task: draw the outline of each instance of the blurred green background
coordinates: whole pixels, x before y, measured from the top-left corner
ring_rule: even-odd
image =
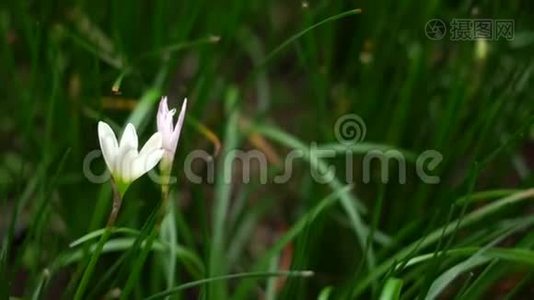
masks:
[[[0,298],[71,299],[96,239],[71,248],[68,243],[103,227],[111,206],[110,183],[93,183],[83,174],[84,158],[98,146],[97,124],[100,119],[110,123],[118,134],[128,121],[137,125],[141,145],[154,131],[159,97],[167,95],[171,106],[178,107],[187,96],[188,111],[173,170],[178,180],[172,187],[172,203],[159,235],[160,246],[142,263],[140,244],[154,224],[150,221],[160,201],[159,186],[145,176],[134,183],[126,195],[117,225],[134,231],[114,234],[98,264],[88,290],[87,299],[117,299],[127,282],[136,282],[128,298],[141,299],[194,280],[244,272],[260,272],[257,277],[226,279],[174,292],[172,299],[415,299],[526,299],[534,295],[532,276],[534,261],[533,205],[534,131],[533,127],[534,11],[532,1],[166,1],[5,1],[0,6],[0,237],[2,241],[0,268]],[[358,114],[366,124],[365,141],[349,147],[354,169],[352,182],[345,182],[345,147],[333,159],[295,159],[291,180],[278,185],[270,179],[283,172],[285,155],[298,148],[308,155],[311,143],[330,148],[337,143],[335,121],[347,114]],[[432,174],[440,177],[439,184],[426,184],[417,177],[415,159],[407,159],[407,183],[399,184],[397,164],[389,166],[390,182],[381,180],[384,169],[373,163],[370,183],[362,180],[363,157],[369,149],[396,149],[412,158],[428,149],[439,151],[444,158]],[[451,41],[452,19],[514,20],[513,39]],[[262,183],[255,167],[248,183],[222,163],[231,149],[258,150],[267,155],[269,184]],[[192,183],[184,174],[184,160],[195,149],[212,154],[215,165],[215,182]],[[336,167],[336,179],[326,184],[315,181],[310,171],[322,171],[325,163]],[[442,19],[448,30],[443,38],[430,39],[426,25],[431,19]],[[315,276],[282,276],[265,273],[288,270],[312,270]],[[200,160],[192,168],[206,179],[210,169]],[[105,171],[101,157],[90,165],[97,174]],[[137,262],[142,266],[139,278],[131,278]]]

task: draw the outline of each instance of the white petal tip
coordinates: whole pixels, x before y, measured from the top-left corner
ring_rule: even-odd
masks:
[[[110,126],[105,122],[103,121],[99,121],[98,124],[98,128],[99,136],[101,136],[106,133],[107,134],[110,130],[112,133],[112,130]]]
[[[98,124],[98,126],[99,130],[100,128],[104,128],[105,126],[109,126],[108,124],[103,121],[99,121]]]

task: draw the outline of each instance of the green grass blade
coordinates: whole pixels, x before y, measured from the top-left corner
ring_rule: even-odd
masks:
[[[180,262],[184,263],[195,277],[200,277],[204,272],[204,267],[201,259],[194,253],[180,246],[176,246],[176,250],[175,254]],[[60,256],[57,260],[52,263],[50,268],[51,272],[68,266],[84,258],[84,253],[83,249],[76,249]],[[108,241],[103,248],[102,253],[106,253],[121,252],[130,249],[135,243],[136,239],[132,238],[115,238]],[[167,251],[170,247],[169,245],[161,243],[160,241],[156,241],[152,246],[152,251]],[[95,245],[92,245],[90,252],[95,251]]]
[[[301,233],[302,233],[305,228],[311,224],[316,217],[334,204],[339,201],[342,194],[350,190],[353,186],[349,185],[338,190],[334,191],[318,202],[318,204],[310,210],[295,223],[290,229],[286,231],[254,265],[254,270],[262,270],[266,269],[273,258],[278,256],[283,249]],[[247,291],[250,287],[250,282],[245,281],[242,285],[238,287],[234,297],[236,299],[245,299]]]
[[[398,278],[389,278],[386,282],[386,283],[380,295],[380,300],[396,300],[400,299],[400,296],[403,283],[403,280],[402,280]]]
[[[216,177],[215,198],[215,203],[213,208],[212,239],[209,252],[209,274],[211,278],[225,273],[227,269],[223,255],[226,251],[226,242],[225,238],[226,232],[226,222],[230,199],[232,171],[232,166],[236,153],[234,150],[238,142],[238,111],[232,106],[225,131],[224,145],[221,157],[223,158],[219,163]],[[226,292],[223,282],[215,281],[208,285],[208,294],[210,299],[224,299]],[[234,104],[238,99],[237,89],[230,89],[226,97],[227,103]]]
[[[144,300],[149,300],[160,299],[173,294],[179,291],[190,288],[214,282],[219,281],[226,281],[232,279],[257,278],[280,277],[308,277],[313,276],[313,271],[280,271],[276,272],[257,272],[243,273],[220,276],[212,277],[192,282],[187,283],[174,288],[151,296]]]
[[[267,126],[257,126],[253,129],[274,140],[291,148],[302,151],[305,154],[303,158],[309,162],[311,167],[319,171],[320,174],[326,174],[325,177],[329,176],[328,184],[332,190],[343,190],[343,185],[335,176],[327,166],[325,162],[317,157],[313,158],[311,152],[308,147],[294,137],[273,127]],[[366,227],[358,210],[357,207],[362,211],[366,211],[364,207],[357,197],[345,190],[340,196],[342,205],[346,213],[349,218],[354,231],[362,249],[364,249],[367,235]],[[367,253],[367,262],[369,268],[374,265],[374,254],[372,250]]]
[[[328,286],[321,290],[317,299],[318,300],[329,300],[331,295],[333,291],[333,287],[332,286]]]
[[[104,246],[108,240],[112,232],[109,226],[100,237],[100,239],[96,245],[95,249],[92,253],[91,258],[85,270],[79,285],[78,286],[74,298],[75,300],[83,299],[85,291],[89,283],[89,281],[94,271],[94,269],[97,263]]]
[[[319,22],[314,24],[299,32],[293,35],[289,38],[283,42],[269,53],[266,56],[264,60],[260,63],[260,67],[265,65],[275,56],[281,51],[285,48],[304,35],[309,32],[324,24],[338,20],[342,18],[358,14],[363,11],[360,9],[352,9],[327,18]]]
[[[165,262],[165,268],[166,284],[168,289],[175,286],[175,282],[176,266],[177,263],[175,254],[178,241],[177,238],[175,206],[175,202],[170,199],[168,207],[169,207],[169,211],[162,223],[160,237],[161,241],[169,245],[168,254],[163,258]]]
[[[88,241],[99,237],[105,233],[106,229],[107,228],[103,228],[91,232],[85,235],[70,243],[69,246],[71,248],[76,247]],[[123,233],[131,235],[138,235],[141,233],[138,231],[130,228],[120,227],[114,227],[110,229],[112,233]]]
[[[414,247],[423,248],[435,243],[442,237],[449,236],[453,231],[453,227],[449,224],[457,224],[458,220],[453,220],[448,224],[433,231],[421,240],[417,240],[404,248],[379,265],[367,276],[359,281],[354,291],[354,295],[358,295],[372,282],[388,271],[393,264],[404,259],[408,255],[411,253]],[[494,202],[472,212],[466,215],[457,229],[460,229],[468,226],[480,221],[484,218],[508,206],[534,197],[534,189],[528,189],[513,194],[507,197],[502,198]]]
[[[534,251],[526,249],[510,248],[492,248],[485,250],[482,256],[491,259],[499,259],[529,265],[534,265]],[[448,257],[454,257],[471,256],[483,249],[479,247],[467,247],[463,248],[450,249],[443,253]],[[406,264],[405,267],[410,267],[432,259],[435,254],[433,253],[428,253],[411,258]]]

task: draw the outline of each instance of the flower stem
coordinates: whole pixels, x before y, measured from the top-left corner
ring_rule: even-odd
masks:
[[[112,209],[108,219],[107,226],[108,227],[112,227],[115,223],[117,216],[122,204],[122,200],[121,193],[118,188],[114,181],[112,181],[113,196],[113,200]]]
[[[168,181],[162,184],[162,193],[161,198],[162,196],[162,202],[160,207],[159,214],[156,224],[156,226],[159,232],[159,227],[160,227],[163,220],[168,209],[169,195],[169,185]]]
[[[110,237],[112,232],[112,228],[115,223],[119,211],[122,203],[122,198],[120,193],[114,181],[112,181],[113,197],[113,203],[112,207],[105,230],[100,239],[93,252],[90,260],[87,267],[84,272],[83,276],[77,289],[74,298],[76,300],[81,300],[93,273],[104,246]]]
[[[164,181],[161,186],[162,190],[161,196],[162,198],[156,219],[156,222],[146,241],[146,243],[143,247],[139,257],[136,261],[130,274],[128,278],[125,286],[121,294],[121,299],[127,299],[133,288],[138,279],[140,272],[156,238],[160,230],[161,224],[165,216],[167,210],[169,195],[169,186],[170,172],[164,172]]]
[[[128,297],[138,280],[140,272],[149,253],[156,238],[158,234],[158,231],[155,226],[152,230],[145,243],[142,247],[142,251],[139,258],[135,262],[133,269],[130,274],[121,295],[120,299],[129,299]]]

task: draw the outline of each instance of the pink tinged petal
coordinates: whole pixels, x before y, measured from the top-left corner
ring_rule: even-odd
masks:
[[[183,103],[182,106],[176,125],[172,134],[171,141],[171,147],[172,153],[175,153],[179,139],[181,131],[185,117],[185,114],[187,106],[187,98],[185,98]]]
[[[163,97],[160,103],[157,118],[157,122],[158,130],[162,135],[163,143],[163,147],[167,149],[169,148],[173,127],[172,120],[175,110],[169,111],[167,101],[167,97]]]
[[[114,169],[115,164],[115,160],[118,154],[119,147],[118,146],[117,139],[113,131],[107,123],[100,121],[98,124],[98,133],[100,146],[102,151],[105,162],[108,168],[112,174],[116,172],[116,169]]]
[[[168,112],[167,97],[163,97],[160,102],[157,117],[157,123],[158,131],[162,131],[166,123],[165,120]]]
[[[164,113],[168,113],[169,109],[168,108],[168,103],[167,96],[163,97],[162,98],[162,99],[160,103],[160,108],[163,114]]]
[[[164,136],[164,140],[166,140],[170,139],[171,136],[173,131],[173,117],[176,112],[176,109],[171,109],[173,110],[168,111],[165,118]]]

